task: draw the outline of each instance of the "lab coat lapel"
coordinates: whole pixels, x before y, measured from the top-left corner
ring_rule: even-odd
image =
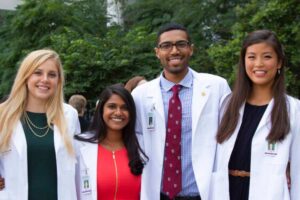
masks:
[[[237,125],[233,133],[230,138],[221,145],[222,147],[221,152],[222,152],[224,156],[221,156],[221,159],[224,160],[220,162],[223,163],[229,163],[229,160],[235,144],[242,121],[243,115],[244,113],[245,103],[243,103],[239,110],[239,116]],[[227,164],[223,164],[220,166],[224,166],[226,169],[224,170],[227,170],[228,165]]]
[[[160,124],[159,129],[158,131],[162,133],[158,135],[162,136],[161,137],[161,149],[164,149],[166,134],[166,127],[165,129],[166,122],[164,110],[164,108],[162,96],[160,85],[160,79],[158,78],[154,80],[153,85],[149,91],[148,92],[147,97],[147,101],[151,102],[154,104],[152,105],[147,105],[152,107],[154,107],[156,113],[158,113],[158,115],[156,117],[156,123]]]
[[[17,124],[16,128],[12,136],[12,140],[14,145],[17,150],[17,151],[21,157],[27,156],[27,147],[25,135],[23,127],[20,121],[18,121]],[[10,146],[9,148],[11,148]]]
[[[200,80],[200,79],[194,72],[193,77],[193,88],[192,107],[192,136],[193,138],[196,132],[196,129],[198,121],[205,105],[206,104],[211,91],[210,90],[210,85],[204,81]]]
[[[97,164],[98,148],[98,144],[88,143],[84,143],[82,147],[80,148],[80,152],[81,156],[83,159],[86,169],[82,169],[85,170],[87,170],[87,172],[89,175],[90,179],[93,198],[93,199],[97,199]]]
[[[164,108],[163,103],[161,90],[160,85],[160,80],[158,77],[153,83],[153,87],[148,87],[151,88],[150,91],[148,91],[147,99],[151,100],[151,99],[153,100],[153,104],[154,108],[159,115],[159,119],[157,120],[163,120],[164,123],[165,121]]]
[[[251,143],[256,143],[261,141],[265,141],[269,133],[269,131],[261,131],[265,126],[269,126],[269,130],[271,130],[271,114],[274,103],[274,102],[273,98],[268,105],[260,121],[253,137],[253,142]]]
[[[63,140],[62,139],[61,134],[57,126],[55,124],[53,128],[54,134],[54,143],[56,155],[58,155],[58,152],[60,148],[64,148]]]

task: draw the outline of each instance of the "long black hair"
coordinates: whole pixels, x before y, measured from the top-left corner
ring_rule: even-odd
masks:
[[[224,115],[220,124],[217,134],[217,142],[222,143],[230,137],[233,133],[237,125],[239,116],[239,109],[241,106],[247,99],[250,95],[252,91],[252,82],[247,75],[245,67],[245,58],[246,52],[248,47],[252,45],[262,43],[266,43],[272,47],[276,53],[281,66],[279,73],[276,74],[272,88],[272,92],[274,100],[274,104],[271,115],[271,120],[272,124],[270,132],[266,138],[269,142],[273,142],[282,141],[286,137],[289,132],[290,128],[290,122],[288,112],[288,105],[286,97],[285,78],[284,70],[286,61],[284,52],[283,47],[280,42],[275,33],[269,30],[257,30],[248,34],[244,41],[241,49],[237,75],[233,91]]]
[[[116,85],[109,86],[104,89],[100,95],[98,104],[96,108],[94,117],[91,124],[89,128],[89,132],[91,133],[91,137],[86,138],[85,136],[81,136],[80,134],[75,136],[75,139],[88,142],[95,143],[100,143],[106,138],[107,134],[107,126],[103,119],[103,113],[104,105],[109,99],[113,94],[117,95],[122,98],[126,105],[128,109],[129,115],[129,121],[127,125],[123,128],[122,133],[122,139],[125,146],[127,150],[127,154],[129,159],[129,166],[132,174],[136,175],[140,175],[144,167],[145,161],[149,159],[141,148],[139,144],[135,133],[136,111],[134,101],[130,93],[120,84],[114,84]]]

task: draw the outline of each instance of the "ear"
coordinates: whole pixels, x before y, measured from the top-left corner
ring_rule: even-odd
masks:
[[[281,69],[282,67],[282,62],[281,60],[278,64],[277,69]]]
[[[159,50],[156,46],[154,49],[154,50],[157,58],[160,59]]]
[[[190,49],[191,49],[190,54],[191,57],[193,55],[194,45],[195,44],[191,44]]]

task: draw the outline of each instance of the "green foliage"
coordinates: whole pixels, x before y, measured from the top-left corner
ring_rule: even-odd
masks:
[[[284,46],[288,62],[286,66],[287,68],[286,75],[287,79],[286,82],[289,93],[295,96],[300,96],[300,84],[299,80],[300,72],[299,67],[300,63],[300,59],[299,55],[300,51],[299,47],[300,43],[300,34],[299,30],[300,24],[300,3],[296,0],[279,0],[265,1],[254,0],[242,7],[237,7],[235,10],[239,20],[234,23],[231,29],[235,38],[226,42],[220,43],[211,47],[208,52],[210,56],[214,58],[213,61],[217,72],[221,69],[220,73],[231,80],[232,75],[228,74],[225,69],[222,69],[222,61],[226,67],[233,67],[237,66],[238,58],[238,50],[240,47],[243,39],[247,33],[259,29],[270,29],[276,33]],[[234,58],[229,55],[234,55]]]
[[[158,0],[141,0],[136,3],[128,6],[125,10],[124,15],[126,28],[129,29],[137,25],[147,27],[148,32],[155,32],[162,25],[171,22],[175,22],[180,23],[186,26],[190,32],[194,45],[194,53],[193,58],[190,64],[195,70],[210,73],[217,73],[218,71],[213,66],[212,58],[208,55],[207,49],[213,44],[221,40],[222,41],[226,40],[232,37],[229,27],[237,18],[236,14],[231,10],[237,5],[243,5],[248,1],[238,0],[233,1],[219,0],[209,0],[205,1],[193,0],[168,0],[164,1]]]
[[[68,96],[74,93],[81,93],[90,98],[98,97],[101,91],[105,86],[117,83],[124,83],[133,76],[142,74],[148,78],[152,78],[157,75],[159,70],[153,52],[154,34],[149,34],[142,28],[138,27],[127,32],[122,31],[121,27],[111,27],[106,34],[106,37],[101,38],[90,35],[91,34],[80,35],[67,28],[63,34],[53,36],[52,39],[53,44],[64,62],[63,64],[66,76],[66,95]]]
[[[42,1],[30,0],[25,0],[24,4],[20,5],[15,12],[0,12],[0,68],[1,72],[0,81],[0,95],[2,96],[8,93],[20,61],[24,55],[35,49],[49,47],[55,50],[60,54],[64,67],[66,78],[65,93],[67,97],[74,93],[82,93],[89,99],[96,98],[105,86],[116,83],[124,83],[133,76],[142,75],[149,79],[156,77],[161,71],[159,60],[155,57],[154,50],[157,29],[164,24],[172,21],[183,24],[188,28],[194,43],[194,53],[190,65],[196,70],[220,75],[227,78],[228,82],[233,83],[242,40],[248,32],[258,29],[266,28],[275,31],[284,45],[288,60],[286,73],[287,77],[287,85],[290,92],[295,95],[300,96],[299,76],[300,52],[300,4],[295,0],[235,0],[231,1],[223,0],[139,0],[134,3],[127,4],[128,0],[119,0],[124,7],[124,26],[117,26],[107,27],[106,8],[105,0],[46,0]]]
[[[57,49],[51,38],[64,33],[68,28],[78,35],[78,37],[83,34],[89,34],[89,33],[101,36],[105,34],[106,23],[105,18],[104,8],[98,7],[97,11],[93,5],[100,5],[100,1],[95,0],[81,1],[46,0],[44,1],[26,0],[23,4],[17,7],[16,11],[5,14],[0,30],[0,64],[1,62],[0,69],[3,72],[0,77],[0,94],[2,96],[8,93],[12,84],[13,78],[20,61],[27,53],[33,50],[41,48],[50,48]],[[86,20],[89,19],[89,24]]]

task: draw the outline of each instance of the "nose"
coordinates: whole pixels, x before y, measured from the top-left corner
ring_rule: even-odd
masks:
[[[48,75],[46,73],[42,75],[42,80],[44,81],[48,81]]]
[[[119,107],[117,107],[115,112],[116,112],[117,115],[121,115],[122,111],[123,110]]]
[[[171,49],[171,53],[174,54],[174,53],[178,53],[179,51],[175,44],[173,44]]]
[[[258,58],[255,63],[256,68],[257,67],[259,67],[263,66],[263,62],[262,59],[260,59]]]

